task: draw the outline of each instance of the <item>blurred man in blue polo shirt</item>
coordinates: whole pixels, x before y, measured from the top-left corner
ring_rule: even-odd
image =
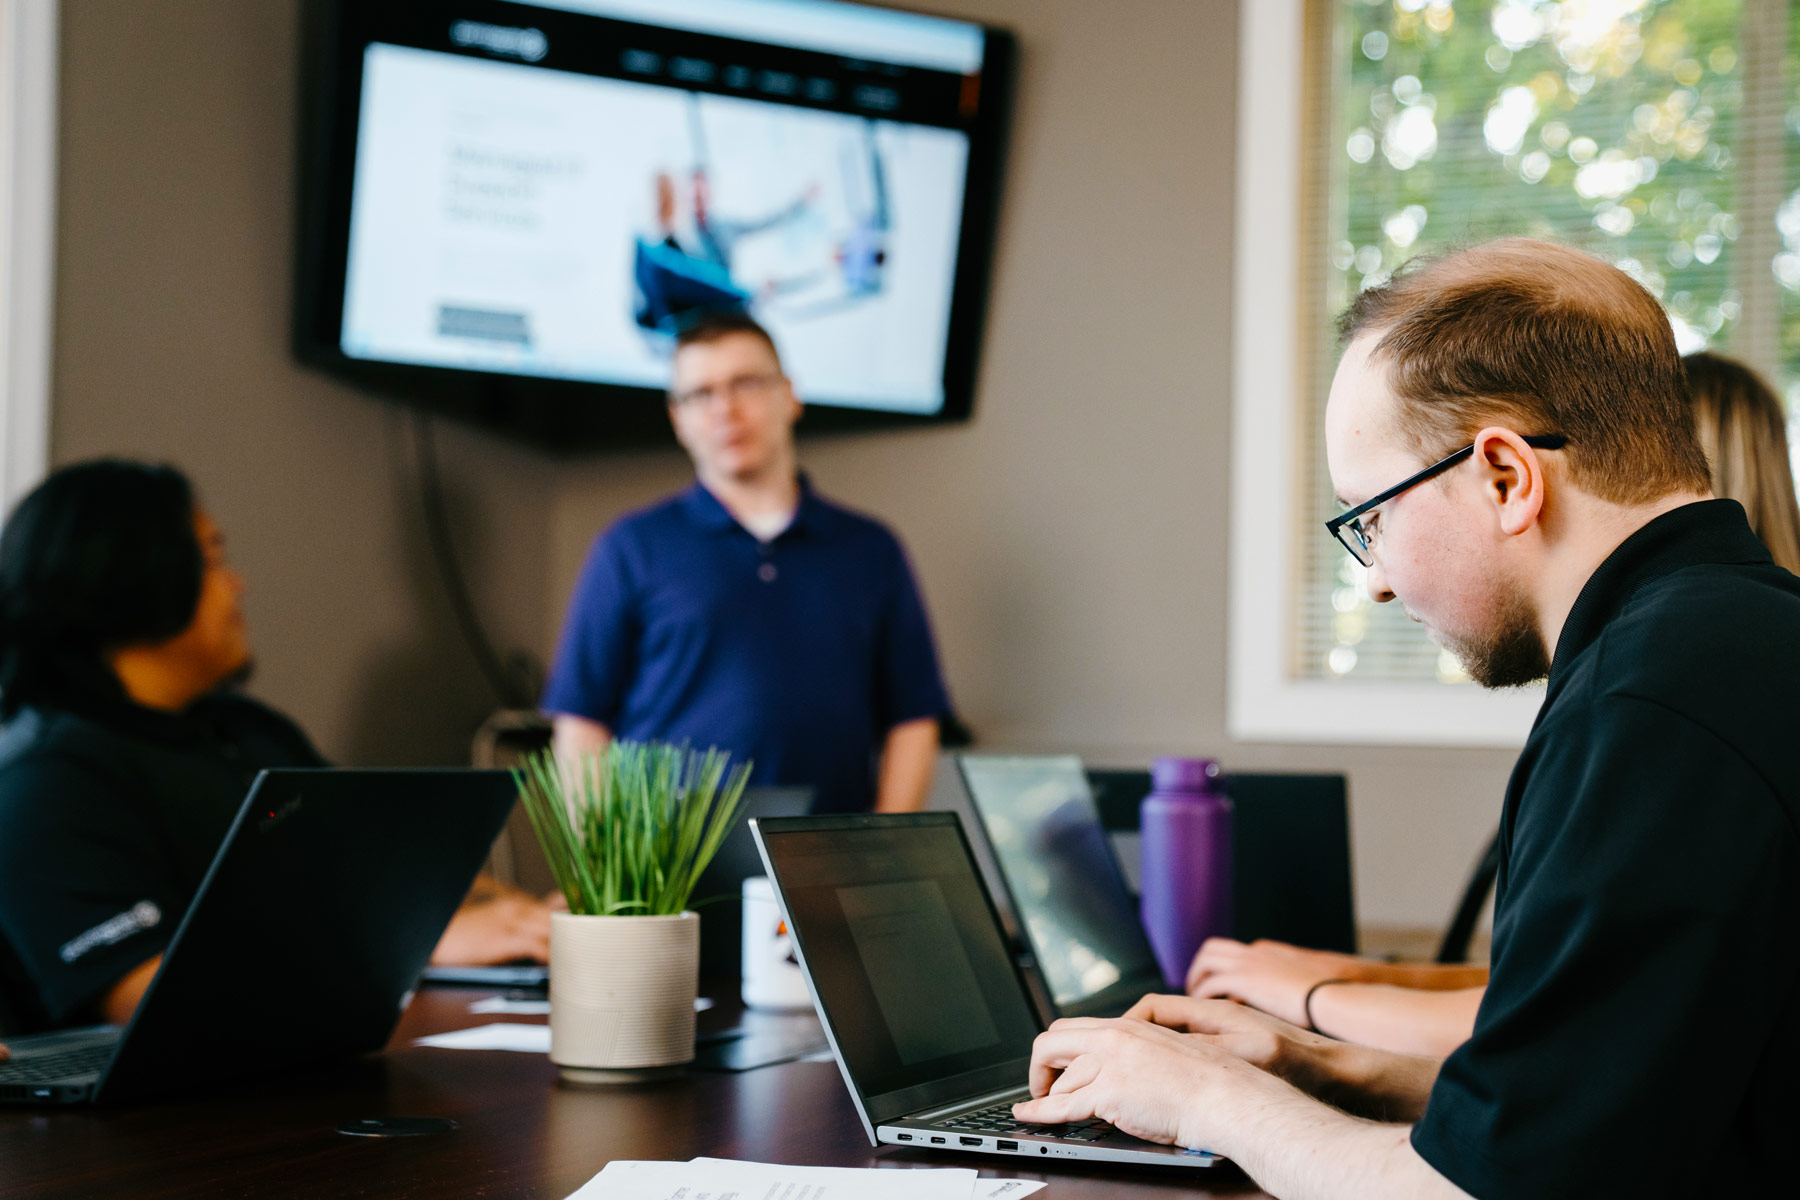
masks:
[[[746,315],[720,313],[702,318],[677,337],[668,407],[677,438],[694,462],[698,481],[684,492],[619,520],[595,542],[575,590],[542,707],[553,716],[559,756],[587,754],[615,737],[715,745],[755,764],[754,783],[812,786],[816,811],[911,811],[924,805],[938,744],[938,719],[949,707],[923,605],[899,541],[881,524],[819,498],[798,468],[792,428],[802,412],[769,334]]]

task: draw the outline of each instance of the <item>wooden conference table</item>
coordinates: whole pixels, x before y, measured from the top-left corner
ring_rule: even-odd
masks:
[[[665,1082],[593,1090],[558,1086],[555,1070],[542,1054],[415,1048],[415,1037],[493,1021],[542,1022],[540,1017],[471,1014],[469,1004],[494,992],[429,988],[418,993],[385,1054],[284,1080],[220,1088],[213,1096],[126,1110],[0,1108],[0,1196],[8,1200],[241,1197],[250,1200],[357,1196],[449,1200],[465,1197],[564,1200],[612,1159],[684,1159],[707,1156],[796,1164],[850,1166],[974,1166],[985,1174],[1047,1180],[1043,1200],[1082,1200],[1264,1195],[1232,1166],[1193,1170],[1061,1164],[1033,1171],[1002,1156],[957,1155],[869,1145],[833,1062],[794,1062],[734,1074],[694,1071]],[[437,1116],[457,1122],[452,1132],[424,1137],[379,1139],[341,1135],[339,1124],[370,1116]],[[727,1027],[735,1015],[724,1007],[701,1015],[701,1031]]]

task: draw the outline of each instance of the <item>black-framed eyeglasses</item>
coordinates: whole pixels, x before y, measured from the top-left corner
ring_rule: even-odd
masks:
[[[1361,519],[1372,510],[1458,464],[1472,455],[1475,447],[1471,444],[1434,463],[1361,504],[1325,522],[1326,529],[1363,566],[1372,567],[1372,548],[1376,531]],[[1534,448],[1550,450],[1560,449],[1567,444],[1567,436],[1559,434],[1525,436],[1522,440]]]

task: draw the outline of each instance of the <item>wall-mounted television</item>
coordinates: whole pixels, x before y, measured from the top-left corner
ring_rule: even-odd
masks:
[[[967,419],[971,411],[992,251],[1015,43],[1007,32],[957,20],[833,0],[316,0],[311,9],[294,342],[303,360],[392,396],[564,449],[666,437],[664,402],[673,338],[684,322],[711,307],[746,311],[772,331],[809,412],[803,428],[897,427]]]

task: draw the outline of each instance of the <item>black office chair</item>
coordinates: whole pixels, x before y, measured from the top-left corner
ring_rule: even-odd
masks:
[[[1229,776],[1228,788],[1233,800],[1234,937],[1247,941],[1268,937],[1306,947],[1355,953],[1356,941],[1346,778],[1341,775],[1236,773]],[[1152,786],[1148,770],[1089,770],[1088,776],[1108,832],[1137,831],[1140,805]]]
[[[1500,856],[1499,833],[1497,829],[1471,874],[1438,950],[1436,961],[1440,964],[1460,964],[1469,961],[1469,952],[1477,924],[1496,883]]]

